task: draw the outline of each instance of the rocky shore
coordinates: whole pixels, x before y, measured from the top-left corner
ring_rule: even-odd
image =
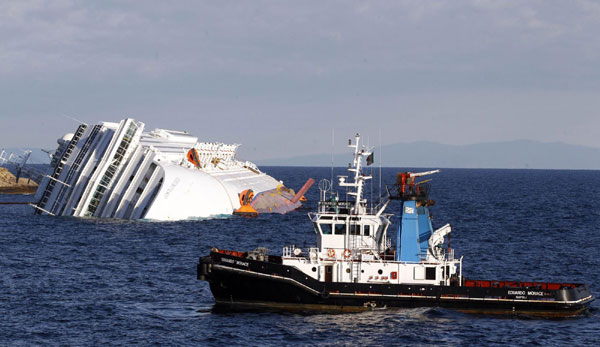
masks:
[[[6,169],[0,167],[0,194],[33,194],[36,192],[38,185],[34,181],[30,181],[26,178],[20,178],[18,182],[16,182],[16,177]]]

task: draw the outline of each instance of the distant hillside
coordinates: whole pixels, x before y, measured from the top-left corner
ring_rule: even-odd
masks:
[[[544,169],[600,169],[600,149],[567,144],[558,142],[546,143],[527,140],[517,140],[504,142],[484,143],[468,145],[448,145],[431,142],[400,143],[376,148],[375,152],[376,166],[380,154],[383,154],[382,165],[386,167],[419,167],[460,168],[521,168]],[[258,161],[257,164],[267,166],[331,166],[331,154],[318,154],[298,157],[273,159]],[[351,158],[350,152],[343,154],[335,154],[334,159],[334,166],[347,166]]]

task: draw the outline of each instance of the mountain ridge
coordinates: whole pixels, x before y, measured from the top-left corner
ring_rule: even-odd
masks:
[[[374,149],[376,165],[379,165],[380,154],[383,153],[383,167],[419,167],[464,168],[553,169],[600,169],[600,148],[589,147],[558,142],[542,142],[531,140],[521,139],[509,141],[487,142],[474,144],[458,145],[443,144],[431,141],[421,141],[391,144]],[[276,158],[255,161],[258,165],[265,166],[331,166],[331,154],[314,154],[284,158]],[[351,157],[349,153],[334,154],[334,166],[346,166]]]

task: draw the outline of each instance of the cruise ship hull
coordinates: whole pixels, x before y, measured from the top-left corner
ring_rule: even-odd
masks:
[[[423,307],[444,307],[472,313],[517,314],[557,317],[577,315],[586,310],[593,298],[586,285],[563,283],[546,283],[491,281],[473,281],[465,280],[463,284],[443,285],[368,283],[322,282],[310,277],[292,266],[281,264],[281,257],[271,256],[262,261],[246,258],[247,253],[213,251],[209,256],[201,258],[198,267],[198,279],[209,281],[211,290],[215,298],[217,306],[266,308],[290,310],[358,311],[372,309],[398,307],[406,308]]]
[[[81,124],[73,134],[68,134],[57,141],[59,145],[52,158],[49,170],[40,183],[35,199],[35,213],[62,216],[132,219],[173,220],[229,215],[240,208],[240,192],[252,190],[259,198],[262,192],[288,192],[281,182],[261,171],[252,162],[236,160],[236,151],[239,145],[200,141],[186,132],[158,129],[148,132],[144,131],[144,123],[131,119],[125,119],[118,123],[102,122],[95,125]],[[286,207],[282,209],[270,209],[268,205],[260,212],[276,212],[283,213],[299,207],[300,203],[287,203],[290,199],[282,194],[277,194],[277,205]]]

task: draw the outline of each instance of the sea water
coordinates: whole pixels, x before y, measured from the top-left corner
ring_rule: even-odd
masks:
[[[313,246],[316,239],[306,213],[315,209],[318,200],[318,180],[332,177],[330,168],[264,167],[265,171],[297,190],[311,176],[317,181],[308,193],[305,208],[283,215],[266,214],[253,219],[235,217],[169,222],[82,219],[33,215],[30,207],[22,205],[0,205],[0,345],[219,345],[459,345],[476,344],[499,345],[596,345],[600,340],[599,302],[595,300],[588,313],[570,319],[542,319],[525,316],[491,316],[466,314],[439,308],[391,309],[343,314],[216,310],[207,282],[196,280],[196,265],[200,256],[207,255],[211,247],[246,251],[263,245],[278,255],[285,245]],[[437,202],[431,209],[435,228],[451,222],[450,244],[458,256],[464,256],[464,275],[471,279],[546,281],[587,283],[596,297],[600,292],[600,171],[444,169],[433,177],[430,198]],[[373,183],[364,188],[366,198],[377,200],[380,192],[379,168],[373,168]],[[399,169],[383,168],[382,183],[393,183]],[[3,195],[0,201],[27,201],[33,197]],[[395,216],[388,234],[395,240],[398,222]],[[387,210],[398,215],[399,203],[394,201]],[[334,176],[349,174],[344,170],[335,168]]]

